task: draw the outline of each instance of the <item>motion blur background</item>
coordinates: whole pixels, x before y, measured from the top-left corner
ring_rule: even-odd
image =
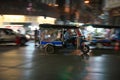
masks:
[[[118,26],[120,25],[119,20],[120,22],[120,0],[1,0],[0,3],[0,27],[4,27],[13,29],[14,31],[21,30],[21,33],[24,34],[28,34],[33,35],[33,30],[37,29],[35,28],[39,29],[39,24],[49,23],[52,24],[73,24],[77,25],[89,23],[94,24],[98,24],[113,25]],[[94,31],[93,30],[90,26],[87,30],[88,30],[91,32],[90,30]],[[97,31],[97,32],[101,32],[101,28],[100,30],[93,29]],[[106,32],[106,30],[102,30],[104,33],[104,31]],[[108,33],[110,31],[108,30],[107,30]],[[118,31],[119,33],[120,31],[120,30]]]

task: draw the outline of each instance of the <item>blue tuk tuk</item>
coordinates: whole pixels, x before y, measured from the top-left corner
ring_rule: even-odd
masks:
[[[82,35],[81,31],[80,33],[80,28],[79,26],[67,25],[61,25],[53,24],[55,25],[51,24],[41,24],[39,25],[40,29],[40,33],[41,31],[40,36],[39,43],[40,49],[42,49],[47,53],[56,53],[54,52],[59,50],[57,49],[66,48],[70,48],[68,49],[72,48],[77,49],[81,49],[82,52],[87,53],[88,53],[90,49],[88,45],[85,44],[86,41],[84,35]],[[69,29],[71,32],[70,34],[71,36],[69,40],[65,40],[65,32]]]

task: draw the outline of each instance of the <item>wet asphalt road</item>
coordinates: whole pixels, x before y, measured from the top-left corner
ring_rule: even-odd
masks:
[[[113,50],[102,51],[104,50],[94,50],[88,54],[91,56],[85,56],[87,55],[82,56],[81,54],[83,54],[78,50],[76,50],[70,53],[68,52],[62,53],[62,52],[58,54],[57,53],[53,54],[45,54],[38,50],[39,49],[35,47],[33,42],[29,42],[27,45],[27,46],[20,47],[14,46],[0,46],[0,80],[120,80],[120,52],[110,52]]]

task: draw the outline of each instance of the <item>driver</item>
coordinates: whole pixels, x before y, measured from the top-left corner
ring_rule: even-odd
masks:
[[[67,29],[66,33],[65,31],[64,37],[65,41],[66,41],[70,40],[71,36],[71,30],[69,29]]]
[[[68,47],[70,47],[71,44],[71,47],[74,46],[74,39],[72,37],[72,33],[70,29],[67,29],[64,35],[65,46]]]

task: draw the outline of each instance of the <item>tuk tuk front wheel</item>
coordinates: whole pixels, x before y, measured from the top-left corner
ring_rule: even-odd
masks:
[[[87,53],[91,50],[90,49],[88,45],[82,45],[80,48],[82,52],[86,54]]]
[[[54,46],[50,45],[47,45],[44,49],[46,53],[51,54],[55,52],[55,50]]]

